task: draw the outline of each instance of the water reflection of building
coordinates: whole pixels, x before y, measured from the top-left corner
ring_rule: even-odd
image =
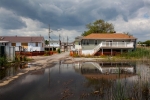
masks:
[[[4,79],[2,78],[13,76],[17,74],[18,72],[18,67],[14,65],[12,68],[12,66],[7,68],[1,69],[0,70],[0,80]]]
[[[113,63],[107,62],[103,63],[91,62],[86,62],[82,63],[79,63],[75,64],[75,68],[76,72],[78,72],[87,77],[94,77],[103,78],[101,77],[106,78],[113,78],[113,79],[118,76],[121,78],[127,77],[135,75],[136,71],[136,70],[135,66],[130,64],[131,63],[115,63],[117,62]]]

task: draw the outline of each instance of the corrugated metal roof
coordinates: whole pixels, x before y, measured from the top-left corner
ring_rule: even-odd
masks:
[[[8,41],[12,43],[20,42],[24,43],[22,42],[28,42],[26,43],[31,42],[39,42],[44,41],[44,37],[40,36],[0,36],[0,41]]]

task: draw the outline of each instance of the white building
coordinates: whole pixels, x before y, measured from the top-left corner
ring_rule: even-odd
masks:
[[[0,41],[7,41],[8,42],[8,46],[11,47],[15,47],[15,51],[24,51],[28,52],[39,51],[44,51],[44,46],[45,44],[44,37],[40,36],[0,36]]]
[[[0,57],[2,57],[6,56],[8,60],[12,60],[13,61],[15,57],[15,47],[12,47],[10,46],[8,41],[0,41]],[[2,39],[1,37],[0,39]]]
[[[95,56],[106,55],[112,55],[110,56],[121,54],[124,52],[128,52],[132,51],[136,49],[136,42],[137,38],[133,37],[132,35],[120,33],[102,33],[96,34],[98,33],[93,33],[83,37],[79,37],[75,38],[75,48],[77,51],[81,51],[82,53],[80,54],[85,55],[91,55]]]
[[[45,45],[45,50],[49,51],[50,48],[50,51],[57,51],[60,47],[60,41],[50,41],[50,45]]]

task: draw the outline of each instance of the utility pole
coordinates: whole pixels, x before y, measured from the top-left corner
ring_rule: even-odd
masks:
[[[59,42],[60,40],[60,33],[59,35]]]
[[[48,33],[49,41],[49,52],[50,50],[50,23],[49,26],[49,35]]]
[[[65,47],[64,36],[63,38],[63,42],[62,40],[63,44],[63,50],[65,53]]]
[[[59,43],[60,47],[59,47],[61,51],[61,45],[60,34],[59,35]]]
[[[68,35],[67,37],[67,52],[68,50]]]

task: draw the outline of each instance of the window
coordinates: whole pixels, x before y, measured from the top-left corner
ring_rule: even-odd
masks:
[[[97,45],[97,40],[95,40],[95,45]]]
[[[80,45],[80,42],[77,43]]]
[[[85,45],[85,40],[83,40],[83,45]]]
[[[28,43],[21,43],[21,46],[28,46]]]
[[[37,43],[36,41],[35,46],[38,47],[38,42]]]
[[[25,50],[29,49],[28,48],[28,43],[21,43],[21,45],[24,49]]]
[[[16,46],[16,43],[11,43],[11,46]]]
[[[87,45],[89,45],[89,41],[88,40],[86,41]]]

